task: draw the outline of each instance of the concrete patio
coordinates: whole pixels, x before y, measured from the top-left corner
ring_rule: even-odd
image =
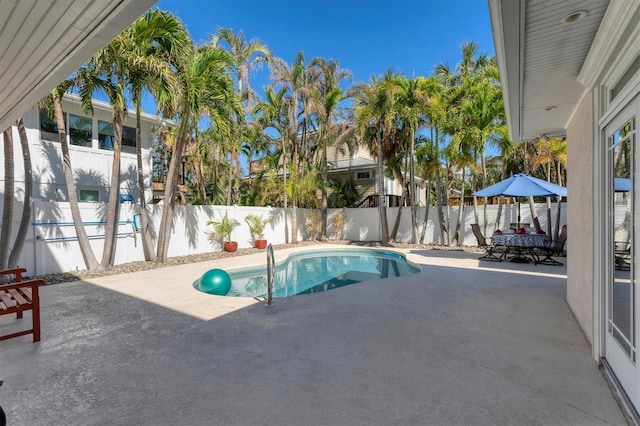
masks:
[[[479,262],[478,255],[463,252],[399,250],[424,268],[419,275],[361,283],[318,294],[279,299],[270,309],[255,300],[207,295],[192,289],[192,282],[210,268],[265,263],[264,254],[232,258],[43,287],[42,292],[42,342],[32,344],[30,336],[0,342],[0,402],[11,425],[48,425],[95,424],[102,425],[311,424],[418,424],[422,425],[501,424],[627,424],[601,372],[591,358],[590,347],[565,302],[566,267]],[[8,332],[21,322],[5,315],[0,318],[0,333]],[[282,259],[285,253],[276,251],[276,260]]]

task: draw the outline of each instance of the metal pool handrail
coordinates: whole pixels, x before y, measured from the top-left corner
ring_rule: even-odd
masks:
[[[268,281],[267,290],[267,306],[270,306],[272,302],[273,284],[275,276],[275,260],[273,248],[272,244],[269,244],[267,248],[267,283]]]

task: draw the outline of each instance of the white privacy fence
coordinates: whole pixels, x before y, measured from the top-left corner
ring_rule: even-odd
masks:
[[[252,238],[244,218],[251,213],[272,218],[272,222],[266,226],[264,237],[269,243],[278,244],[290,242],[293,227],[292,216],[296,216],[298,240],[309,240],[306,221],[311,209],[290,209],[236,206],[197,206],[185,205],[175,207],[174,225],[168,255],[172,257],[222,250],[219,242],[210,242],[207,234],[213,230],[207,222],[219,219],[226,214],[241,222],[232,232],[232,240],[237,241],[240,248],[252,247]],[[78,244],[68,203],[35,201],[29,233],[19,265],[28,269],[30,275],[37,275],[86,269]],[[342,239],[357,241],[378,241],[382,238],[378,208],[354,208],[350,209],[329,209],[327,235],[330,240],[338,238],[332,224],[332,217],[342,210],[347,220]],[[123,203],[120,210],[118,236],[115,264],[144,260],[139,232],[136,228],[139,205]],[[106,203],[80,203],[81,215],[97,260],[101,258],[104,239],[104,220],[106,216]],[[443,244],[443,240],[437,219],[435,207],[431,206],[426,223],[425,243]],[[461,245],[477,245],[469,225],[474,222],[473,206],[466,206],[461,229]],[[412,237],[410,208],[403,207],[396,242],[411,242]],[[510,223],[517,223],[517,205],[504,205],[499,228],[508,228]],[[452,241],[458,219],[458,207],[445,207],[445,218],[449,217],[449,228]],[[161,205],[152,205],[150,211],[152,229],[157,230],[162,212]],[[547,204],[536,204],[536,209],[542,229],[547,230]],[[498,206],[487,206],[488,215],[487,234],[492,234]],[[524,203],[521,208],[521,223],[527,226],[532,223],[529,205]],[[389,233],[393,228],[400,208],[387,208]],[[421,234],[425,221],[425,206],[418,209],[418,227]],[[21,205],[17,205],[14,215],[14,237],[19,225]],[[560,225],[566,223],[566,204],[562,203]],[[483,209],[482,205],[478,209],[480,227],[484,230]],[[555,227],[556,207],[553,203],[551,210],[552,222]],[[153,230],[154,241],[157,236]]]

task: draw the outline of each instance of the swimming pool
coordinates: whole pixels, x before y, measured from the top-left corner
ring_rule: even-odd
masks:
[[[320,292],[329,290],[364,281],[409,275],[422,271],[420,267],[408,261],[404,255],[389,251],[370,249],[335,249],[333,250],[311,250],[292,254],[276,264],[273,292],[274,297],[283,297]],[[226,296],[265,297],[267,290],[267,273],[266,266],[227,271],[231,279],[231,288]],[[198,280],[193,284],[195,288],[201,291]]]

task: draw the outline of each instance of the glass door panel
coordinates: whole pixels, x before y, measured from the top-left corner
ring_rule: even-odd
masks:
[[[636,308],[640,302],[640,298],[637,290],[636,241],[639,241],[640,227],[636,226],[636,212],[640,212],[640,197],[635,196],[638,185],[638,164],[640,160],[636,154],[638,137],[637,123],[640,112],[640,98],[636,97],[616,116],[604,127],[608,152],[606,165],[608,180],[604,183],[607,189],[607,203],[603,212],[606,225],[606,245],[604,249],[607,253],[606,310],[605,359],[636,410],[640,410],[640,368],[637,357],[638,341],[638,314]]]
[[[635,355],[633,337],[633,321],[634,311],[633,307],[634,273],[633,261],[634,245],[634,181],[635,127],[635,118],[631,118],[613,133],[609,137],[613,175],[613,184],[614,190],[612,200],[612,240],[614,263],[614,277],[610,284],[609,295],[609,331],[631,359],[635,362]]]

